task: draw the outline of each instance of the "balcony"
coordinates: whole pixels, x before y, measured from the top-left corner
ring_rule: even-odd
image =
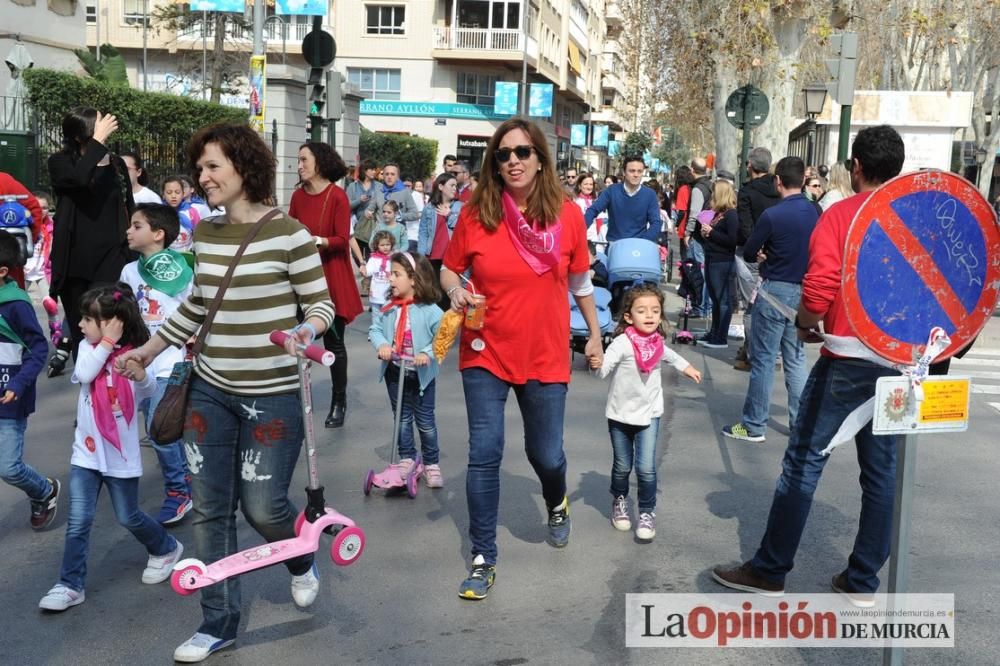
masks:
[[[523,52],[523,33],[517,29],[509,29],[432,27],[433,41],[433,50],[492,51]]]
[[[296,23],[288,24],[272,21],[264,25],[264,40],[272,46],[282,41],[299,43],[311,29],[311,25],[306,23]],[[182,42],[201,42],[203,38],[210,41],[214,39],[215,25],[213,21],[206,24],[198,23],[177,32],[177,41]],[[253,31],[252,26],[245,27],[227,22],[226,27],[226,39],[231,41],[253,43]]]
[[[621,26],[623,22],[623,15],[621,9],[617,0],[607,0],[605,11],[605,21],[608,26]]]
[[[606,89],[612,89],[621,93],[625,91],[625,87],[622,81],[616,73],[612,71],[606,70],[602,73],[602,87]]]

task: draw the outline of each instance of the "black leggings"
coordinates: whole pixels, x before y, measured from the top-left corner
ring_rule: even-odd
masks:
[[[333,326],[323,334],[323,342],[325,349],[335,354],[335,362],[330,368],[333,396],[346,393],[348,358],[344,337],[347,320],[340,316],[335,316]]]
[[[63,332],[64,338],[71,338],[71,352],[75,362],[79,344],[84,337],[79,325],[82,318],[80,310],[80,299],[95,283],[82,278],[66,277],[60,289],[59,297],[62,302],[66,319],[68,323],[68,329]]]

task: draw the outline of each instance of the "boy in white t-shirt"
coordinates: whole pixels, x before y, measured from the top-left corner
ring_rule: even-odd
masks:
[[[141,255],[139,260],[128,264],[122,269],[121,280],[131,286],[135,293],[141,315],[151,335],[155,335],[161,326],[186,299],[192,290],[193,272],[185,256],[169,247],[179,234],[180,224],[177,210],[166,204],[140,204],[136,209],[127,232],[128,247]],[[188,469],[182,443],[178,441],[167,445],[153,444],[164,476],[166,495],[162,508],[156,518],[161,524],[168,525],[180,521],[192,508]],[[156,358],[147,370],[156,377],[157,389],[153,397],[141,405],[146,417],[147,432],[154,412],[165,391],[168,379],[175,363],[183,361],[185,352],[175,347],[170,347]]]
[[[363,274],[371,279],[369,298],[369,303],[373,313],[379,310],[388,302],[389,280],[391,269],[391,257],[394,251],[396,236],[392,231],[382,230],[376,232],[372,238],[371,246],[373,250],[364,267]]]

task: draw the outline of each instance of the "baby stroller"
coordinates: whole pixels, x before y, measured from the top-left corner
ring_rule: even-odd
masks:
[[[678,330],[674,332],[672,339],[675,344],[694,344],[695,340],[694,336],[688,329],[692,297],[701,294],[704,284],[704,278],[699,263],[689,258],[680,263],[679,271],[680,279],[678,294],[685,299],[684,307],[678,322]]]
[[[612,296],[612,311],[618,312],[624,293],[633,286],[645,283],[658,288],[661,280],[662,268],[660,257],[660,246],[650,240],[633,238],[619,240],[610,245],[608,255],[609,282]]]
[[[0,228],[9,233],[18,241],[20,256],[22,264],[33,254],[34,250],[33,236],[31,227],[32,223],[31,213],[21,201],[27,199],[27,195],[0,194]]]
[[[612,317],[610,305],[612,297],[608,290],[600,287],[595,287],[593,292],[599,326],[602,333],[602,344],[605,349],[610,343],[612,334],[615,328],[615,322]],[[573,296],[569,293],[570,317],[570,346],[575,359],[575,353],[583,353],[590,333],[585,320]]]

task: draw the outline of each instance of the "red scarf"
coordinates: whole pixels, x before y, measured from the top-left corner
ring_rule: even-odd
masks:
[[[116,358],[127,351],[133,349],[131,345],[115,348],[90,386],[92,409],[95,423],[101,436],[125,457],[115,417],[116,405],[128,425],[135,416],[135,404],[131,381],[113,371],[112,367]]]
[[[636,363],[641,373],[648,373],[655,368],[663,356],[664,350],[663,338],[658,331],[643,335],[632,326],[628,326],[624,332],[632,344]]]
[[[398,354],[403,354],[403,340],[408,320],[408,308],[413,302],[413,298],[407,299],[393,298],[386,305],[381,308],[381,312],[385,313],[395,307],[399,307],[400,311],[395,330],[393,344],[393,351]]]

